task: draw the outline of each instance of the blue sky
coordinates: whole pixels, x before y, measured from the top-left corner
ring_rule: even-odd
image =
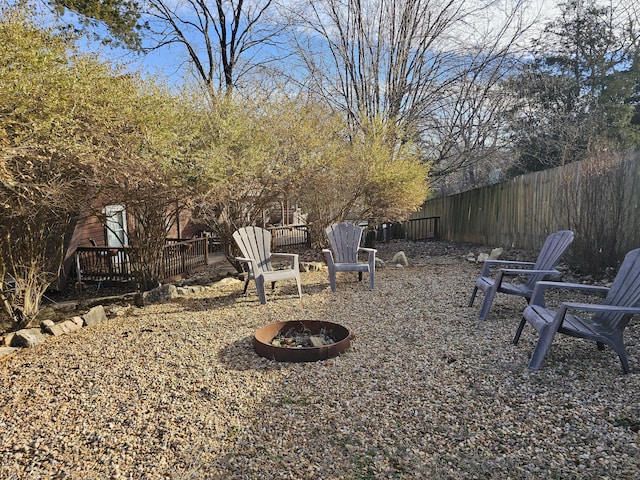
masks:
[[[102,59],[112,61],[119,64],[126,64],[128,69],[160,76],[168,79],[170,84],[179,85],[183,80],[185,73],[183,68],[187,60],[186,49],[180,45],[168,46],[144,55],[137,55],[122,49],[114,49],[103,47],[97,44],[86,44],[82,47],[89,51],[97,51]],[[559,12],[556,0],[528,0],[527,4],[530,20],[535,16],[539,17],[538,21],[541,26]],[[519,0],[502,0],[502,4],[505,9]]]

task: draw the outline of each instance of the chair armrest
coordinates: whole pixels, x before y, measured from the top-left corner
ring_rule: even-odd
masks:
[[[544,293],[548,288],[561,289],[566,289],[580,291],[584,291],[590,293],[608,293],[609,289],[608,287],[564,282],[542,281],[538,281],[535,286],[529,303],[531,305],[536,305],[545,306]]]
[[[374,271],[372,270],[375,269],[375,258],[377,251],[377,249],[363,247],[359,247],[357,252],[364,252],[368,254],[368,258],[367,262],[369,265],[370,271]]]
[[[528,267],[532,267],[536,264],[532,262],[511,261],[505,260],[495,260],[489,259],[484,261],[481,276],[485,276],[485,277],[489,275],[490,268],[495,267],[507,266]]]
[[[594,304],[579,303],[569,302],[563,302],[562,305],[566,307],[566,309],[581,311],[592,312],[596,313],[599,312],[623,313],[626,314],[640,314],[640,307],[630,307],[610,305]]]
[[[258,265],[255,259],[243,257],[235,257],[235,260],[241,263],[245,263],[248,264],[249,268],[249,274],[254,276],[254,278],[258,271],[259,273],[258,266]]]
[[[375,261],[375,256],[377,252],[377,249],[370,248],[364,247],[359,247],[357,252],[363,252],[368,254],[368,256],[369,262],[374,261]]]
[[[555,275],[555,276],[560,275],[560,272],[554,269],[550,270],[509,269],[500,269],[495,279],[495,284],[498,289],[501,285],[505,276],[515,276],[519,275],[524,276],[529,276],[534,274]]]
[[[548,270],[526,269],[500,269],[500,273],[501,272],[506,275],[526,275],[539,274],[558,275],[562,274],[558,270],[554,269]]]
[[[271,258],[275,257],[290,258],[299,257],[299,254],[283,253],[271,253]]]
[[[332,251],[329,249],[322,249],[322,253],[325,254],[326,262],[327,260],[327,265],[334,265],[334,260]]]

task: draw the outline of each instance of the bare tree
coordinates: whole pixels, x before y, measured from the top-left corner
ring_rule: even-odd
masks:
[[[276,13],[273,7],[273,0],[149,0],[144,9],[144,18],[148,18],[150,34],[147,40],[147,51],[177,45],[185,50],[187,58],[198,80],[203,83],[211,94],[230,93],[238,84],[240,78],[272,59],[277,48],[278,36],[281,30],[272,20]]]
[[[434,163],[433,177],[437,177],[468,169],[495,151],[499,144],[500,132],[497,120],[502,104],[496,92],[514,54],[517,39],[528,29],[522,17],[523,2],[505,2],[512,6],[496,17],[497,2],[473,2],[458,0],[321,0],[309,2],[291,14],[299,28],[295,46],[306,74],[305,84],[312,92],[337,108],[344,109],[352,120],[380,118],[406,126],[417,135],[423,146],[425,158]]]

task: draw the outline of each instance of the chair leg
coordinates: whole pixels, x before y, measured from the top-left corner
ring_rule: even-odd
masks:
[[[521,321],[514,337],[512,341],[513,345],[517,345],[519,341],[521,334],[526,323],[526,319],[523,317]]]
[[[363,276],[362,272],[358,272],[358,281],[361,282],[362,282],[362,276]]]
[[[264,277],[260,276],[256,278],[255,279],[258,297],[261,304],[266,304],[266,297],[265,286]]]
[[[371,270],[369,274],[370,286],[370,290],[374,290],[375,272],[375,270]]]
[[[624,374],[629,374],[630,372],[628,361],[622,335],[614,335],[610,339],[609,344],[618,355],[621,363]]]
[[[481,320],[486,320],[487,317],[492,304],[493,299],[495,295],[496,290],[494,288],[490,288],[490,289],[486,291],[484,297],[483,302],[478,318]]]
[[[332,292],[335,292],[336,290],[336,272],[331,270],[329,270],[329,277],[330,285]]]
[[[478,287],[476,286],[473,291],[469,302],[468,307],[472,307],[478,290]]]
[[[618,351],[617,352],[620,359],[624,375],[625,374],[629,374],[630,372],[628,361],[625,349],[623,348],[622,350]]]
[[[298,276],[295,278],[296,280],[298,290],[299,298],[302,298],[301,283],[300,277]]]
[[[247,275],[245,280],[243,292],[243,295],[247,295],[246,294],[248,288],[248,286],[250,279],[248,273],[245,275]]]
[[[529,368],[533,370],[538,370],[540,367],[552,343],[556,330],[551,328],[545,328],[541,330],[540,335],[529,363]]]

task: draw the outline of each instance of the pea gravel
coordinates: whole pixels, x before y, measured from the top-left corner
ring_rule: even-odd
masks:
[[[278,286],[266,305],[259,305],[253,284],[243,297],[241,283],[224,283],[171,302],[130,309],[128,314],[22,351],[0,362],[0,479],[140,479],[537,479],[541,478],[624,479],[640,477],[639,427],[640,423],[640,328],[634,319],[625,336],[632,372],[623,376],[617,356],[610,350],[598,351],[594,343],[557,336],[540,372],[532,372],[526,368],[537,335],[527,327],[518,346],[510,344],[524,304],[523,299],[497,296],[487,322],[476,320],[481,294],[472,308],[466,306],[480,266],[464,260],[466,251],[444,250],[433,243],[381,245],[379,255],[389,261],[396,250],[404,249],[412,265],[402,269],[390,265],[378,270],[373,293],[352,274],[339,275],[337,293],[330,292],[326,271],[302,273],[303,299],[296,298],[293,281]],[[354,335],[351,349],[341,356],[317,363],[285,364],[258,357],[252,349],[252,334],[264,324],[293,319],[328,320],[346,325]]]

